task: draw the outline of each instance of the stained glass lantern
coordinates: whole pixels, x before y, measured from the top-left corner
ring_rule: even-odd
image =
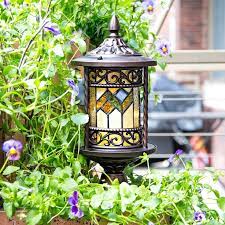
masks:
[[[97,48],[91,51],[82,57],[75,59],[75,65],[84,66],[85,92],[86,110],[89,115],[89,122],[86,128],[86,136],[85,147],[81,152],[92,160],[101,164],[111,179],[117,178],[121,181],[126,180],[123,171],[126,165],[133,160],[144,153],[150,154],[155,151],[155,146],[148,143],[148,66],[156,66],[156,61],[145,57],[128,47],[124,41],[119,35],[119,23],[117,17],[113,16],[111,20],[109,28],[110,34],[108,38]],[[141,102],[141,96],[140,94],[143,89],[143,105]]]

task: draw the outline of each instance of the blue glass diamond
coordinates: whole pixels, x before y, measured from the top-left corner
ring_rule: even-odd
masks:
[[[120,102],[121,103],[124,101],[128,94],[127,92],[122,89],[121,89],[115,94],[117,95],[115,95]]]

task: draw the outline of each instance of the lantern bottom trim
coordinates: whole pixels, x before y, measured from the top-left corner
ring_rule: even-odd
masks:
[[[143,148],[127,149],[113,149],[111,150],[99,148],[85,148],[81,150],[81,153],[86,156],[90,159],[100,164],[104,169],[106,174],[113,180],[117,178],[120,182],[127,181],[127,179],[123,172],[126,166],[144,153],[148,154],[152,154],[157,150],[156,146],[152,144],[148,144],[147,148],[141,147]],[[109,182],[107,176],[102,176],[102,182]]]
[[[139,148],[143,146],[143,135],[142,128],[124,129],[107,129],[89,128],[89,147],[94,148],[102,148],[111,150],[112,149],[119,149],[117,148],[125,149],[130,148],[134,149]]]

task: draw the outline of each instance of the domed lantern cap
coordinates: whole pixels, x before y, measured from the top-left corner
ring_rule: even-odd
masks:
[[[110,34],[108,38],[104,40],[100,46],[93,50],[89,52],[84,56],[78,58],[73,61],[77,64],[81,66],[102,67],[133,67],[152,66],[156,66],[157,62],[149,58],[143,56],[139,53],[130,48],[119,35],[119,31],[120,27],[119,22],[116,16],[114,15],[111,20],[109,27]]]

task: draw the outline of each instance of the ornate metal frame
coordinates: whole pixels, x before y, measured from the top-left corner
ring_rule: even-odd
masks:
[[[101,87],[99,86],[109,87],[113,87],[117,86],[117,87],[126,85],[126,87],[142,86],[143,84],[143,78],[142,80],[143,74],[143,69],[141,68],[98,68],[88,67],[87,70],[87,75],[89,78],[89,86],[96,86]],[[101,84],[102,80],[106,82],[106,84]],[[128,74],[125,73],[125,71],[128,71]],[[117,72],[118,74],[114,73]]]

